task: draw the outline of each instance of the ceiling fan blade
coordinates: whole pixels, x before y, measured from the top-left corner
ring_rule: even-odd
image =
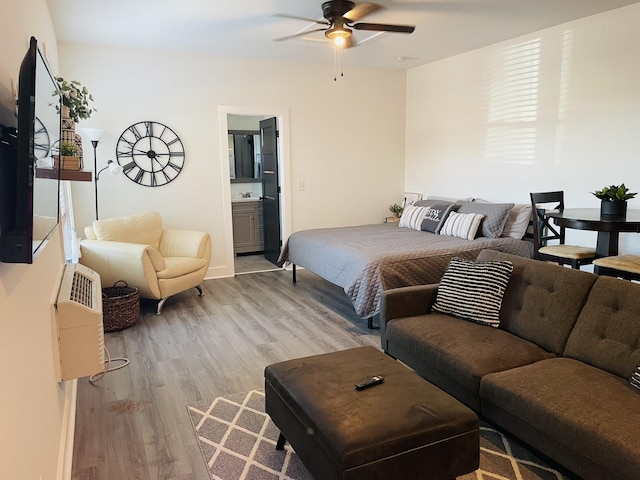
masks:
[[[357,23],[349,26],[357,30],[382,31],[400,33],[413,33],[415,29],[415,26],[405,25],[391,25],[387,24],[367,23]]]
[[[303,17],[285,14],[275,14],[272,16],[278,17],[292,19],[304,21],[312,23],[316,23],[324,25],[330,25],[330,23],[326,21],[321,21],[314,19]]]
[[[309,34],[310,33],[328,30],[323,28],[321,28],[317,29],[309,30],[292,35],[278,38],[274,39],[273,41],[279,42],[280,41],[284,41]]]
[[[344,14],[343,18],[347,19],[350,22],[354,22],[374,12],[383,8],[381,6],[371,3],[363,3],[356,6],[352,9]]]

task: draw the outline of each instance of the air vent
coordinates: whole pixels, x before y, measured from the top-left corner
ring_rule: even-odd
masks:
[[[86,276],[76,271],[74,272],[70,295],[70,300],[78,303],[92,309],[93,307],[93,286],[94,282]]]

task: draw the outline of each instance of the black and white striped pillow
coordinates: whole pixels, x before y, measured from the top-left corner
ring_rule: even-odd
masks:
[[[499,316],[502,300],[513,269],[513,263],[506,261],[493,261],[481,263],[476,263],[453,257],[450,262],[440,282],[436,299],[433,307],[434,311],[451,315],[478,323],[495,327],[499,326],[500,320]]]
[[[475,238],[476,234],[484,215],[476,213],[459,213],[451,211],[446,218],[438,233],[442,235],[452,236],[465,239],[472,240]]]
[[[635,387],[636,388],[640,389],[640,366],[637,366],[636,369],[632,375],[629,380],[631,385]]]
[[[421,229],[423,220],[424,220],[428,210],[428,207],[418,207],[411,205],[407,205],[404,209],[399,222],[399,227],[404,227],[414,229],[420,231]]]

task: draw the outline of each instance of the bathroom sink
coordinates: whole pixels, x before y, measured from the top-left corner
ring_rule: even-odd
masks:
[[[256,201],[260,201],[260,198],[258,197],[250,197],[246,198],[232,198],[232,202],[245,202]]]

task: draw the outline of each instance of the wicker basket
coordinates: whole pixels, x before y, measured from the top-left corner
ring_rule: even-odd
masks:
[[[137,288],[128,287],[127,283],[123,281],[118,281],[111,287],[106,287],[102,289],[103,318],[103,326],[105,332],[121,330],[135,324],[138,319],[140,308],[139,294]],[[123,284],[123,286],[118,285]]]

